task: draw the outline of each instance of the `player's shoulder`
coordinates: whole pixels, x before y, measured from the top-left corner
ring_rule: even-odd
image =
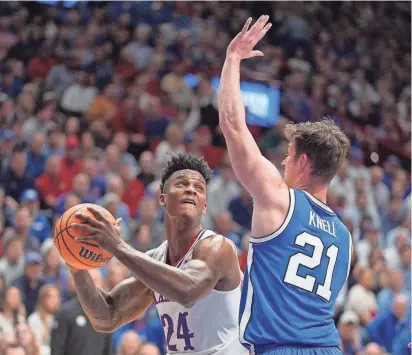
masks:
[[[199,243],[204,243],[204,245],[211,245],[209,246],[216,245],[226,245],[226,243],[230,243],[229,244],[233,243],[230,239],[214,231],[209,229],[204,229],[199,239]]]
[[[236,247],[233,242],[229,239],[211,230],[205,230],[202,238],[198,241],[194,247],[193,252],[194,257],[202,255],[212,254],[215,256],[223,259],[228,258],[237,257]]]

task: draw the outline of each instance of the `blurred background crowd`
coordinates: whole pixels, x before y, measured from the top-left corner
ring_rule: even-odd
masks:
[[[186,152],[203,156],[216,173],[208,186],[208,212],[202,224],[233,240],[237,245],[241,266],[245,267],[253,201],[234,176],[218,124],[217,97],[209,82],[212,77],[219,76],[227,45],[249,16],[270,15],[274,26],[260,45],[265,57],[242,63],[242,80],[260,82],[281,88],[279,123],[269,128],[249,126],[263,152],[279,169],[288,149],[281,132],[286,122],[315,121],[326,115],[332,115],[352,140],[349,158],[332,182],[327,202],[350,229],[354,244],[351,272],[337,302],[336,319],[345,355],[411,354],[406,344],[411,341],[410,305],[411,289],[410,151],[411,75],[411,4],[407,2],[263,2],[102,2],[50,1],[48,5],[35,2],[0,2],[0,354],[61,355],[153,355],[164,354],[163,327],[152,307],[145,316],[108,335],[95,333],[83,313],[76,298],[73,283],[52,242],[53,224],[66,209],[83,202],[98,203],[123,220],[124,238],[137,249],[147,251],[163,242],[163,213],[158,204],[159,173],[171,154]],[[115,260],[106,267],[93,273],[96,283],[109,290],[128,276],[128,271]],[[191,85],[186,78],[187,72],[197,76],[196,85]]]

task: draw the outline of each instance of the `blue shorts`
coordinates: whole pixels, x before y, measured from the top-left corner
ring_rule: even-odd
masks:
[[[272,348],[258,351],[256,351],[256,355],[343,355],[339,347],[307,347],[303,348],[295,347],[276,347]]]

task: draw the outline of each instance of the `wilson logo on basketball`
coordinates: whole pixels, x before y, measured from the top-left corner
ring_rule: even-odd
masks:
[[[84,259],[93,261],[99,263],[106,263],[108,260],[108,258],[105,258],[101,255],[103,254],[97,254],[86,248],[82,246],[81,245],[81,249],[79,253],[79,256]]]

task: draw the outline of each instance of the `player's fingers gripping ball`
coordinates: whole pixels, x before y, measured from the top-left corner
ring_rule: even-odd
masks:
[[[78,212],[87,215],[96,220],[96,216],[86,207],[92,207],[102,213],[104,217],[108,219],[110,223],[115,224],[115,219],[110,212],[100,206],[92,204],[79,204],[66,211],[60,218],[56,224],[54,234],[54,244],[62,257],[70,267],[77,269],[94,269],[106,265],[113,256],[109,253],[101,249],[94,241],[87,242],[76,240],[76,238],[89,236],[88,232],[72,226],[75,223],[80,224],[85,222],[74,215]]]

